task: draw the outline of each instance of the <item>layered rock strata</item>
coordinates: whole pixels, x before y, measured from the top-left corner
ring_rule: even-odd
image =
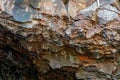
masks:
[[[119,0],[100,0],[100,5],[98,6],[97,0],[1,0],[0,3],[0,61],[0,79],[3,80],[119,80],[120,78],[120,54],[119,56],[120,50],[120,44],[119,46],[120,40],[120,10],[119,12],[120,7]]]

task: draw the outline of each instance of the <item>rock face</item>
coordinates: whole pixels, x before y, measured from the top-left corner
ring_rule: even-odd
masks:
[[[0,80],[119,80],[120,78],[120,71],[119,73],[120,67],[120,27],[120,4],[119,0],[100,0],[100,5],[98,5],[97,0],[0,0]]]

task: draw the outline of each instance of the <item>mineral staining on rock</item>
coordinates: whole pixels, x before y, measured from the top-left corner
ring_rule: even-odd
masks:
[[[84,17],[93,17],[94,14],[95,16],[95,13],[98,17],[100,25],[101,24],[105,24],[110,21],[117,18],[118,16],[119,11],[116,9],[119,7],[114,7],[111,5],[109,4],[115,4],[117,5],[115,1],[111,0],[109,2],[107,1],[100,1],[100,5],[101,5],[100,7],[104,9],[101,10],[100,8],[96,14],[96,8],[97,9],[98,7],[97,2],[95,0],[91,0],[90,4],[88,0],[80,1],[79,0],[73,1],[75,0],[63,1],[62,3],[62,0],[29,0],[31,1],[25,0],[21,0],[7,1],[3,1],[5,0],[1,1],[2,10],[6,12],[12,16],[13,16],[14,19],[19,22],[28,22],[32,20],[33,20],[34,17],[33,16],[37,13],[39,12],[40,13],[48,14],[54,16],[58,16],[60,17],[65,16],[70,17],[74,19],[80,10],[80,14],[83,14]],[[108,13],[108,15],[104,14],[107,13]],[[39,14],[37,15],[42,15],[40,14]],[[89,5],[91,6],[86,6]]]
[[[4,6],[2,6],[2,10],[8,13],[9,15],[10,13],[12,17],[13,16],[14,19],[19,22],[28,22],[32,20],[35,13],[36,14],[38,12],[40,13],[49,14],[53,16],[61,16],[59,17],[67,15],[64,4],[63,3],[61,0],[29,0],[31,1],[27,0],[15,0],[13,1],[3,1],[0,3]]]
[[[12,80],[19,76],[19,80],[26,80],[30,78],[30,80],[51,80],[49,79],[56,80],[77,80],[81,79],[86,80],[92,79],[93,80],[120,79],[119,75],[119,67],[120,57],[119,53],[120,45],[119,46],[120,40],[120,30],[119,5],[118,0],[100,0],[100,6],[97,5],[97,0],[8,0],[10,1],[4,0],[0,0],[0,40],[0,69],[1,73],[0,74],[0,80],[3,76],[3,80],[7,78]],[[15,72],[12,72],[13,68],[16,68]],[[13,75],[9,74],[12,73]]]

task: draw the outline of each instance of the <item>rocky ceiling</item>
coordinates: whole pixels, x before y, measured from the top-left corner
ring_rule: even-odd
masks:
[[[119,80],[120,78],[120,47],[120,4],[119,0],[61,0],[0,0],[0,80]]]

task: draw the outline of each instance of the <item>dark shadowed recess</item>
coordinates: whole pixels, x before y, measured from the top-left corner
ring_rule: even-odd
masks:
[[[29,58],[29,57],[24,54],[18,52],[14,50],[8,46],[7,46],[3,45],[5,46],[0,46],[0,80],[38,80],[38,75],[37,75],[38,73],[34,66],[32,64]]]

